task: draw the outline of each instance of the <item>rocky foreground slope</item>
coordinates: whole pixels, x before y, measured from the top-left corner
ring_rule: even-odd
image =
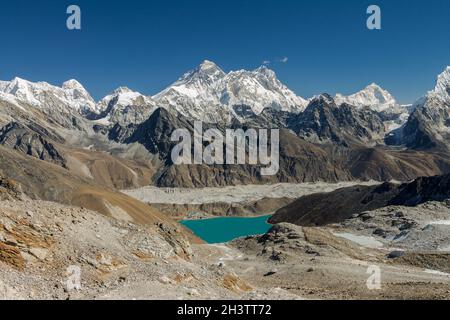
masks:
[[[416,207],[392,206],[355,215],[344,222],[323,227],[302,227],[285,223],[276,225],[265,235],[236,240],[232,245],[248,256],[248,260],[233,261],[229,264],[239,270],[242,278],[250,282],[256,281],[261,285],[269,287],[277,286],[306,298],[321,299],[450,299],[450,275],[449,226],[450,208],[448,203],[429,202]],[[371,287],[370,277],[375,270],[379,270],[380,280],[378,288]]]
[[[199,295],[206,295],[215,290],[226,293],[225,287],[220,285],[220,276],[202,269],[190,262],[192,252],[188,241],[179,230],[162,224],[144,227],[129,222],[110,219],[89,210],[64,206],[48,202],[6,201],[0,203],[0,284],[0,298],[48,299],[83,298],[101,297],[120,287],[125,287],[131,283],[145,280],[148,287],[148,298],[162,298],[170,283],[175,284],[185,283],[186,289],[179,291],[180,296]],[[80,269],[81,289],[71,292],[67,287],[71,265]],[[194,278],[202,278],[201,283]]]
[[[143,225],[104,216],[86,209],[33,200],[12,199],[0,202],[0,299],[305,299],[450,299],[449,227],[442,221],[450,216],[450,207],[444,203],[427,203],[415,208],[393,206],[356,215],[343,223],[324,227],[307,228],[288,224],[275,225],[266,235],[239,239],[228,245],[208,245],[189,241],[182,230],[163,223]],[[381,271],[381,287],[375,290],[367,287],[368,266],[377,266]]]

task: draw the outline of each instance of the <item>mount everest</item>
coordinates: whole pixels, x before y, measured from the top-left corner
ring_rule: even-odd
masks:
[[[297,113],[303,111],[307,104],[306,100],[297,96],[277,79],[273,71],[265,67],[261,67],[253,71],[240,70],[231,72],[227,74],[211,61],[204,61],[198,68],[185,74],[176,82],[154,97],[155,101],[161,106],[168,108],[174,108],[183,115],[204,121],[213,123],[228,120],[234,116],[238,118],[242,115],[237,113],[235,107],[243,105],[248,106],[254,114],[258,115],[266,108]]]

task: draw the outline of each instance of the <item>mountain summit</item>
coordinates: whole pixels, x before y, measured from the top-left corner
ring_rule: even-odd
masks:
[[[402,131],[400,137],[396,142],[411,148],[422,149],[434,148],[438,147],[444,150],[449,150],[450,134],[450,67],[448,67],[438,76],[435,88],[417,102],[416,102],[414,111],[409,118]]]
[[[450,99],[450,66],[448,66],[444,72],[439,75],[436,84],[434,91],[435,94],[439,95],[443,98],[446,99]]]
[[[121,125],[138,124],[146,120],[156,108],[155,103],[151,97],[147,97],[140,93],[132,90],[127,87],[119,87],[110,94],[102,99],[97,105],[97,109],[101,112],[97,118],[96,123],[108,126],[118,123]]]
[[[202,120],[208,122],[218,122],[230,119],[230,112],[220,104],[218,95],[215,89],[216,85],[226,74],[214,63],[206,60],[196,68],[186,73],[174,83],[164,90],[153,97],[158,105],[168,109],[173,109],[182,114],[190,118]]]
[[[373,83],[356,93],[348,96],[344,96],[338,93],[335,97],[335,102],[339,105],[346,104],[354,106],[360,109],[367,108],[380,114],[384,120],[384,123],[386,132],[391,132],[401,127],[407,121],[409,114],[408,106],[405,106],[398,104],[394,97],[386,90],[374,83]]]
[[[369,107],[373,110],[379,112],[383,112],[398,105],[394,97],[386,90],[374,83],[372,83],[366,87],[362,90],[354,94],[348,96],[344,96],[341,94],[337,94],[335,98],[336,103],[339,104],[347,103],[348,104],[359,107]]]
[[[297,113],[304,111],[307,105],[307,101],[303,98],[299,97],[282,83],[277,77],[275,72],[264,65],[253,71],[240,70],[231,72],[226,76],[222,80],[218,85],[218,90],[220,93],[221,102],[226,104],[231,108],[235,106],[245,105],[251,108],[254,113],[258,115],[266,108],[282,111]]]
[[[299,112],[303,111],[307,104],[306,100],[297,96],[277,79],[275,72],[263,66],[253,71],[242,70],[226,73],[213,62],[206,60],[195,69],[185,74],[165,90],[153,97],[157,104],[169,108],[173,108],[187,117],[202,120],[208,122],[228,121],[233,117],[241,117],[235,111],[235,107],[245,106],[251,109],[254,114],[260,114],[264,109],[269,108],[282,111]]]

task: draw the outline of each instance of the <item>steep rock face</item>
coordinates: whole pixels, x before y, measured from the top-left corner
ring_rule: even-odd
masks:
[[[52,143],[47,140],[43,135],[32,130],[25,126],[15,122],[14,121],[0,130],[0,144],[41,160],[54,163],[59,165],[65,168],[66,161],[63,156]]]
[[[322,225],[341,222],[365,211],[370,211],[392,205],[415,206],[430,201],[443,201],[450,198],[450,173],[442,176],[426,177],[418,178],[412,182],[399,185],[388,183],[376,186],[359,186],[341,189],[328,193],[310,195],[301,198],[289,205],[277,211],[270,221],[272,223],[288,222],[303,226]]]
[[[435,105],[435,107],[424,106],[416,109],[410,117],[401,134],[400,139],[400,143],[405,145],[406,147],[414,149],[432,149],[436,148],[441,149],[446,149],[450,140],[450,106],[443,103],[440,105]]]
[[[159,107],[150,117],[150,118],[138,126],[130,136],[123,141],[126,143],[131,143],[138,142],[145,146],[147,150],[154,154],[158,154],[161,159],[164,159],[170,162],[170,154],[172,148],[176,143],[170,141],[171,136],[174,131],[178,129],[187,129],[192,132],[193,128],[193,124],[184,117],[173,113]]]
[[[109,129],[102,126],[98,126],[97,130],[103,132],[103,129],[104,130],[108,137],[108,139],[118,142],[122,142],[126,141],[132,136],[135,131],[137,127],[137,125],[132,124],[125,126],[123,126],[118,123],[113,126],[113,127]]]
[[[383,122],[379,115],[375,112],[368,109],[357,109],[352,106],[345,104],[338,106],[330,96],[326,95],[322,95],[312,100],[305,111],[290,121],[290,125],[299,136],[304,138],[309,141],[316,143],[335,143],[346,146],[354,144],[373,144],[381,140],[385,133]]]
[[[242,120],[235,119],[230,125],[231,127],[236,126],[242,126],[263,128],[272,129],[291,129],[291,125],[294,124],[293,118],[294,120],[298,114],[293,113],[285,111],[281,111],[268,108],[264,109],[259,115],[254,114],[249,107],[235,106],[235,112],[240,111],[240,116],[238,117]]]
[[[402,144],[409,148],[418,149],[431,149],[436,148],[448,151],[450,139],[450,67],[447,67],[445,71],[439,75],[434,90],[429,92],[426,96],[420,99],[415,106],[415,110],[410,117],[402,130],[398,134],[387,141],[389,144]]]
[[[434,91],[436,94],[446,100],[450,97],[450,66],[447,66],[447,67],[438,77],[436,85]]]

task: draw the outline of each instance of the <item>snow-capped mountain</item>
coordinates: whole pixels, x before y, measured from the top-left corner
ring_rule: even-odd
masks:
[[[430,91],[425,95],[418,99],[413,105],[413,110],[426,106],[439,105],[446,102],[450,100],[450,67],[448,67],[439,75],[438,75],[434,89]]]
[[[208,61],[204,61],[200,66],[193,70],[184,74],[181,78],[164,90],[153,97],[153,98],[159,106],[169,109],[175,109],[176,111],[189,118],[202,120],[206,122],[216,122],[229,121],[231,118],[230,110],[220,103],[218,95],[215,89],[216,84],[224,77],[226,76],[225,72],[212,62]]]
[[[103,98],[97,105],[97,109],[104,111],[105,110],[112,105],[118,108],[119,107],[123,108],[124,107],[136,104],[144,104],[142,103],[154,104],[153,100],[149,97],[145,96],[139,92],[133,91],[126,87],[120,87],[112,92],[111,94]]]
[[[95,101],[81,84],[75,80],[70,80],[66,82],[60,87],[55,86],[45,82],[31,82],[17,77],[10,81],[4,81],[0,82],[0,98],[9,102],[17,104],[23,103],[29,105],[39,108],[45,111],[59,110],[65,113],[73,111],[83,114],[95,113],[98,112]]]
[[[209,122],[229,121],[232,116],[240,118],[234,109],[237,105],[250,107],[253,113],[259,114],[266,108],[271,108],[277,110],[288,111],[297,113],[303,111],[307,105],[307,101],[297,96],[278,80],[274,72],[266,67],[261,67],[253,71],[240,70],[231,72],[227,74],[214,63],[210,61],[204,61],[200,66],[184,75],[176,82],[160,93],[153,97],[157,104],[167,108],[173,108],[185,116]]]
[[[360,107],[369,107],[373,110],[377,112],[383,112],[398,106],[398,105],[394,97],[386,90],[374,83],[373,83],[368,86],[362,90],[354,94],[347,96],[343,96],[342,94],[338,94],[335,96],[335,100],[338,105],[345,103],[355,106]]]
[[[434,90],[430,91],[425,97],[425,99],[422,99],[423,103],[422,104],[418,103],[418,106],[433,107],[440,107],[445,106],[448,108],[450,105],[450,67],[448,67],[438,76]]]
[[[146,120],[152,113],[156,109],[156,105],[152,98],[144,95],[138,92],[133,91],[126,87],[120,87],[112,93],[104,98],[97,104],[96,109],[101,111],[101,114],[95,122],[98,124],[108,125],[118,123],[122,125],[127,125],[131,123],[138,124]]]
[[[260,114],[265,108],[269,108],[280,111],[284,111],[296,113],[302,112],[308,103],[305,99],[297,96],[289,89],[277,79],[275,72],[263,66],[253,71],[249,71],[243,70],[231,72],[220,81],[217,88],[220,95],[220,101],[228,106],[245,105],[250,106],[255,114]]]
[[[449,148],[450,136],[450,67],[447,67],[438,77],[436,83],[435,88],[415,103],[415,109],[402,131],[399,139],[401,143],[413,148],[421,148],[438,147]]]
[[[448,66],[445,71],[438,76],[437,82],[434,90],[435,94],[439,95],[440,96],[445,100],[446,100],[450,99],[450,66]]]
[[[409,106],[398,104],[395,98],[386,90],[374,83],[372,83],[362,90],[354,94],[347,96],[341,94],[337,94],[334,99],[337,105],[347,104],[358,107],[359,109],[368,108],[381,114],[385,120],[386,131],[389,132],[399,128],[406,122],[409,116]]]

